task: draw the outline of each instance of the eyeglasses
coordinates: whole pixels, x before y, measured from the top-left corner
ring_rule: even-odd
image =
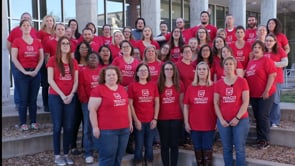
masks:
[[[168,51],[169,47],[162,47],[162,49],[167,49]]]
[[[131,46],[127,45],[129,46],[122,46],[123,50],[125,48],[129,48]]]
[[[88,48],[86,47],[81,47],[78,49],[83,50],[88,50]]]
[[[71,44],[67,42],[63,42],[60,44],[68,46]]]
[[[145,69],[140,69],[142,70],[138,70],[138,72],[147,72],[149,70]]]
[[[201,31],[197,33],[200,33],[198,34],[207,33],[202,31]]]
[[[173,71],[173,68],[164,68],[165,71]]]
[[[265,40],[265,42],[274,42],[274,40]]]

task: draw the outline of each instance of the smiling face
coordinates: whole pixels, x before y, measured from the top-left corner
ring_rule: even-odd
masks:
[[[105,72],[105,84],[112,86],[117,84],[118,79],[118,75],[115,69],[107,69]]]
[[[164,74],[166,78],[172,78],[174,73],[173,66],[170,64],[166,64],[164,67]]]
[[[204,64],[199,64],[197,67],[197,71],[196,69],[197,75],[199,78],[200,79],[206,80],[208,76],[209,72],[208,65],[207,65],[203,63]]]
[[[272,50],[272,49],[275,45],[277,41],[276,40],[273,36],[268,36],[270,35],[266,36],[265,41],[265,45],[269,52],[270,51]]]
[[[230,74],[234,74],[235,72],[236,67],[235,62],[233,59],[225,59],[223,63],[224,65],[223,64],[224,70],[224,74],[226,75]]]
[[[154,62],[156,59],[156,51],[154,47],[145,48],[147,49],[145,52],[145,57],[148,63],[149,62]]]
[[[149,72],[147,66],[145,65],[140,65],[142,66],[138,68],[137,75],[140,81],[141,80],[147,80]]]
[[[88,66],[91,68],[96,68],[98,65],[99,60],[97,54],[93,53],[91,53],[88,58],[88,62],[87,60],[88,64]]]

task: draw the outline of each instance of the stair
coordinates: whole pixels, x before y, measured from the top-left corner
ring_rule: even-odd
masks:
[[[51,117],[50,113],[44,112],[42,108],[37,111],[37,122],[44,126],[45,131],[39,132],[26,133],[15,136],[2,136],[2,159],[5,159],[17,156],[21,156],[29,154],[33,154],[53,149],[52,140],[52,132],[49,128],[51,123]],[[271,144],[276,145],[281,145],[291,147],[295,147],[295,128],[272,128],[270,135]],[[14,129],[19,121],[17,112],[14,108],[13,103],[2,103],[2,129]],[[282,116],[281,117],[283,121],[289,121],[295,124],[295,103],[281,103]],[[179,157],[179,161],[180,165],[196,165],[193,152],[189,150],[180,150]],[[268,161],[252,159],[247,159],[247,165],[278,165],[278,163]],[[127,166],[132,165],[133,161],[133,155],[126,155],[123,160],[122,163],[123,166]],[[160,150],[154,150],[154,165],[161,165]],[[223,165],[223,159],[222,155],[218,154],[214,154],[214,165]],[[255,139],[255,126],[251,126],[251,128],[248,141],[251,141],[251,137]],[[39,106],[42,100],[41,100],[40,96],[38,100]],[[249,108],[249,112],[251,113],[251,108]],[[98,165],[96,163],[92,165]],[[80,133],[81,136],[81,130]]]

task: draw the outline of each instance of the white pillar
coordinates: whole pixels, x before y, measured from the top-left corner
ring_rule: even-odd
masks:
[[[79,24],[79,32],[83,31],[82,30],[88,22],[93,22],[97,27],[97,0],[76,0],[76,18]]]
[[[203,11],[208,11],[208,0],[190,0],[190,26],[192,27],[197,25],[201,23],[200,20],[200,13]]]
[[[3,0],[2,3],[2,43],[2,83],[2,103],[9,101],[10,97],[10,75],[9,77],[10,71],[10,63],[9,52],[7,48],[6,47],[7,42],[6,40],[8,36],[8,20],[7,9],[8,9],[6,0]]]
[[[161,7],[160,2],[161,4],[160,0],[142,0],[141,3],[141,18],[142,16],[145,20],[146,24],[147,25],[151,27],[153,32],[153,36],[155,36],[160,33],[159,25],[160,25]]]
[[[240,25],[241,25],[246,28],[246,0],[229,0],[229,13],[233,15],[235,21],[234,24],[235,26]]]
[[[277,0],[261,0],[260,12],[261,14],[261,21],[260,19],[261,24],[266,25],[267,21],[272,18],[276,18],[277,16]]]

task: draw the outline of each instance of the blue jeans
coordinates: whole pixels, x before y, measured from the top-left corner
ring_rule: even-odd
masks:
[[[128,141],[130,132],[129,128],[122,128],[124,129],[108,130],[100,130],[100,136],[98,140],[98,144],[99,148],[98,147],[99,153],[99,157],[98,155],[99,161],[99,166],[120,166],[123,156],[124,156]]]
[[[21,72],[19,70],[15,69],[14,73],[15,85],[15,89],[18,93],[19,97],[19,106],[18,111],[19,113],[20,125],[26,124],[27,114],[27,107],[29,107],[29,111],[30,123],[36,123],[37,111],[37,99],[40,86],[40,81],[41,77],[39,71],[38,74],[34,77],[30,77],[32,76],[25,75]]]
[[[270,114],[270,125],[274,124],[279,125],[280,123],[281,112],[280,107],[280,98],[281,94],[282,84],[277,83],[276,86],[276,91],[274,95],[274,101],[272,105],[272,108]]]
[[[134,126],[135,145],[134,159],[135,161],[139,161],[143,160],[143,153],[142,155],[143,148],[144,146],[145,152],[144,158],[148,161],[153,161],[153,141],[156,129],[150,129],[150,122],[146,122],[148,123],[142,123],[142,128],[141,130],[137,130]]]
[[[267,99],[264,100],[263,98],[250,98],[250,102],[252,106],[253,113],[256,120],[256,125],[257,141],[264,141],[268,142],[269,141],[270,125],[270,113],[274,98],[274,94]]]
[[[42,93],[43,106],[46,107],[48,107],[48,92],[49,86],[48,79],[47,70],[46,66],[45,61],[44,61],[40,70],[41,75],[41,79]]]
[[[245,145],[249,130],[250,129],[249,118],[244,118],[239,121],[238,125],[233,127],[231,126],[227,127],[223,127],[218,119],[217,124],[217,125],[221,138],[221,140],[223,148],[223,153],[225,166],[233,166],[233,144],[236,152],[236,165],[239,166],[245,166],[246,164]]]
[[[195,130],[191,131],[191,137],[194,147],[194,149],[195,151],[200,150],[212,150],[215,135],[215,131],[193,131]]]
[[[180,133],[183,121],[184,120],[158,120],[158,125],[157,125],[160,137],[161,145],[161,157],[163,165],[164,166],[175,166],[177,165],[179,150],[178,146]]]
[[[62,127],[63,129],[63,154],[68,154],[69,151],[73,133],[73,122],[76,100],[76,96],[75,94],[70,104],[64,104],[63,101],[59,95],[57,95],[49,94],[48,99],[49,109],[51,113],[53,126],[53,139],[54,151],[54,155],[60,155],[60,147],[61,141],[60,143],[61,131]]]
[[[20,100],[20,98],[19,93],[17,89],[18,89],[17,86],[15,78],[16,76],[16,71],[18,71],[15,66],[13,62],[12,64],[12,61],[10,61],[11,65],[11,71],[13,76],[14,82],[14,102],[16,106],[19,106]]]
[[[94,145],[94,137],[92,131],[92,127],[90,122],[88,106],[88,103],[82,103],[83,118],[84,122],[83,129],[83,147],[85,151],[85,157],[91,156],[93,155]]]

